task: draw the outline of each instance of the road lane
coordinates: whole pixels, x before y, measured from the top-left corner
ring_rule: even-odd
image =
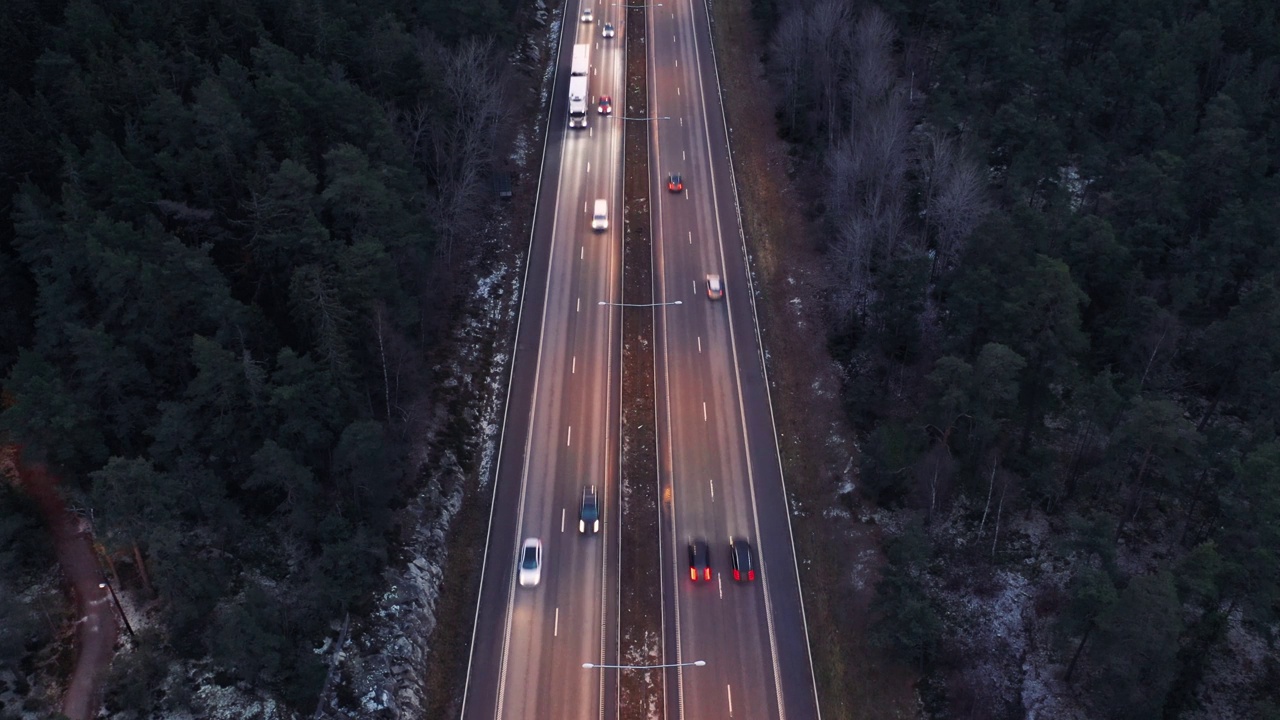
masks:
[[[614,673],[583,670],[582,662],[616,662],[616,640],[605,629],[616,627],[617,551],[608,539],[616,530],[618,367],[618,317],[602,300],[617,302],[620,290],[620,197],[621,129],[595,113],[595,97],[621,87],[622,53],[619,45],[598,42],[599,24],[570,22],[564,24],[544,167],[530,254],[529,286],[525,288],[507,414],[496,474],[495,496],[463,710],[465,718],[611,718]],[[567,128],[568,69],[574,41],[592,44],[589,84],[592,99],[587,129]],[[516,552],[524,537],[540,537],[544,548],[541,584],[531,589],[515,583]],[[604,513],[601,534],[579,537],[577,519],[582,487],[596,484]],[[597,197],[609,200],[610,226],[606,232],[591,231],[591,208]]]
[[[655,115],[672,116],[673,122],[659,124],[651,134],[655,193],[669,171],[682,171],[687,193],[666,196],[655,204],[657,296],[664,300],[697,295],[695,287],[709,271],[723,276],[726,297],[720,301],[704,300],[685,314],[670,308],[658,314],[660,414],[664,421],[664,484],[672,486],[671,504],[663,509],[667,528],[663,557],[677,583],[663,596],[675,619],[665,636],[669,658],[707,660],[706,668],[678,668],[669,673],[677,692],[667,694],[668,718],[817,718],[818,713],[787,510],[740,227],[704,3],[679,0],[651,13],[650,96]],[[684,544],[697,535],[712,543],[712,559],[719,581],[716,591],[688,581]],[[729,535],[745,538],[753,545],[759,570],[755,583],[734,583],[729,577]],[[717,478],[714,495],[704,476]]]

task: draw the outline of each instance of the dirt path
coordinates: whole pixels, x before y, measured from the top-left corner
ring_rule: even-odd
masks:
[[[22,463],[18,452],[13,452],[10,458],[19,486],[36,502],[55,542],[56,554],[65,579],[69,583],[78,613],[76,637],[78,646],[76,663],[60,711],[71,720],[88,720],[96,715],[99,707],[101,684],[113,655],[119,629],[112,601],[105,588],[101,586],[103,575],[93,552],[92,540],[87,531],[82,531],[78,519],[68,512],[57,487],[57,479],[41,465],[27,465]]]

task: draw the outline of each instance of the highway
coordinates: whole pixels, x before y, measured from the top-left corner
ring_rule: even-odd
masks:
[[[596,96],[610,94],[622,114],[625,29],[621,5],[595,5],[595,22],[577,23],[580,5],[572,1],[565,10],[540,186],[494,490],[494,499],[462,712],[464,719],[559,720],[617,717],[617,670],[584,670],[581,663],[615,664],[618,633],[618,424],[620,385],[620,317],[608,303],[620,301],[622,128],[649,132],[654,269],[656,383],[662,523],[660,535],[664,663],[707,662],[703,667],[674,667],[666,672],[665,718],[817,719],[819,715],[777,444],[737,207],[706,8],[702,0],[665,0],[647,12],[648,107],[652,122],[629,123],[596,115]],[[589,128],[568,128],[569,69],[574,42],[591,44]],[[525,537],[539,537],[545,546],[541,583],[532,589],[517,585],[515,556]],[[603,527],[597,536],[578,536],[577,515],[583,484],[596,484],[603,502]],[[730,573],[729,538],[751,542],[757,571],[755,581],[736,583]],[[685,548],[697,537],[710,544],[712,580],[692,582]],[[598,197],[608,200],[611,224],[605,233],[590,230],[592,206]],[[709,300],[704,279],[709,272],[724,277],[724,298]],[[686,189],[668,193],[667,172],[681,172]],[[614,40],[599,36],[605,20],[619,28]]]
[[[575,7],[565,23],[559,50],[539,194],[502,440],[498,456],[494,502],[463,710],[465,718],[596,718],[616,708],[616,679],[613,671],[583,670],[582,663],[616,664],[617,604],[617,488],[620,337],[618,309],[600,303],[620,300],[622,125],[597,115],[595,98],[603,94],[621,96],[624,52],[622,38],[602,39],[603,13],[592,23],[578,23]],[[566,105],[574,41],[590,44],[588,128],[569,128]],[[518,586],[514,572],[519,545],[525,537],[538,537],[544,546],[541,582],[533,588]],[[603,511],[601,533],[591,536],[578,535],[578,511],[584,485],[596,485]],[[596,199],[606,199],[611,217],[607,231],[592,231],[592,212]]]
[[[668,670],[666,718],[709,720],[717,718],[810,719],[819,717],[786,501],[737,206],[706,7],[702,0],[675,0],[649,12],[649,98],[652,114],[673,119],[652,124],[650,142],[655,221],[655,298],[686,304],[659,308],[656,331],[660,480],[664,498],[663,561],[670,573],[664,579],[665,647],[669,663],[706,660],[705,667],[681,667]],[[729,538],[750,541],[758,568],[756,581],[734,582],[730,571]],[[690,580],[686,547],[694,538],[708,541],[713,578],[708,582]],[[706,296],[705,277],[710,272],[724,277],[724,298],[713,301]],[[668,172],[681,172],[685,191],[670,194],[665,186]]]

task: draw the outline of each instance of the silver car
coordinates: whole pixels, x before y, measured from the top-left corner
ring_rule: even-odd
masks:
[[[706,289],[708,298],[712,300],[717,300],[723,297],[724,289],[720,275],[716,274],[706,274]]]
[[[529,538],[524,541],[519,555],[518,566],[518,576],[519,584],[523,587],[534,587],[540,583],[542,562],[542,542],[536,538]]]
[[[582,10],[581,15],[581,22],[585,23],[589,23],[593,21],[593,12],[592,8],[588,7]]]

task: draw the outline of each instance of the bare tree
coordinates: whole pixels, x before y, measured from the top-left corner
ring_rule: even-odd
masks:
[[[846,89],[850,114],[848,133],[830,149],[827,162],[828,178],[825,195],[827,219],[835,229],[831,246],[834,312],[841,318],[864,305],[870,292],[870,275],[878,263],[891,257],[897,249],[905,222],[903,199],[908,158],[907,141],[910,125],[909,108],[895,76],[892,55],[893,29],[888,17],[873,8],[863,13],[850,36],[854,66]]]
[[[955,266],[965,239],[969,236],[989,210],[986,193],[986,177],[979,167],[964,150],[959,140],[935,128],[926,133],[918,163],[919,173],[923,181],[925,225],[925,239],[932,235],[935,252],[934,273]]]
[[[805,12],[792,12],[784,15],[769,44],[770,63],[776,86],[780,92],[787,126],[793,129],[797,126],[797,116],[802,106],[807,105],[807,80],[810,76],[808,69],[809,60],[808,53],[807,18]]]
[[[878,7],[870,6],[860,16],[853,32],[852,44],[853,60],[851,68],[851,80],[847,86],[852,126],[856,127],[861,115],[887,101],[897,90],[897,74],[893,59],[893,44],[896,38],[896,33],[891,19]]]
[[[395,107],[393,103],[387,103],[386,112],[393,125],[410,152],[410,156],[415,163],[421,163],[424,159],[425,150],[429,140],[432,121],[432,115],[428,105],[425,101],[419,100],[411,110],[405,110]]]
[[[978,225],[989,210],[986,198],[986,177],[975,164],[966,160],[960,160],[929,203],[930,211],[928,218],[935,230],[937,257],[947,264],[953,264],[957,261],[963,243]]]
[[[808,39],[807,47],[811,58],[811,71],[817,90],[817,102],[827,134],[827,146],[834,146],[844,130],[840,121],[843,101],[840,91],[848,72],[851,37],[851,6],[844,0],[826,0],[815,5],[810,9],[806,24]]]
[[[419,57],[441,79],[443,95],[441,111],[430,125],[424,142],[425,166],[433,182],[435,193],[428,200],[441,234],[441,249],[446,258],[451,258],[457,238],[465,237],[475,229],[485,188],[484,178],[492,162],[496,131],[505,113],[502,88],[504,76],[491,40],[466,39],[453,49],[444,48],[430,34],[419,37]]]
[[[1156,308],[1143,333],[1137,340],[1137,350],[1140,354],[1144,367],[1136,392],[1141,393],[1150,374],[1171,362],[1178,346],[1182,333],[1178,316],[1164,308]]]

